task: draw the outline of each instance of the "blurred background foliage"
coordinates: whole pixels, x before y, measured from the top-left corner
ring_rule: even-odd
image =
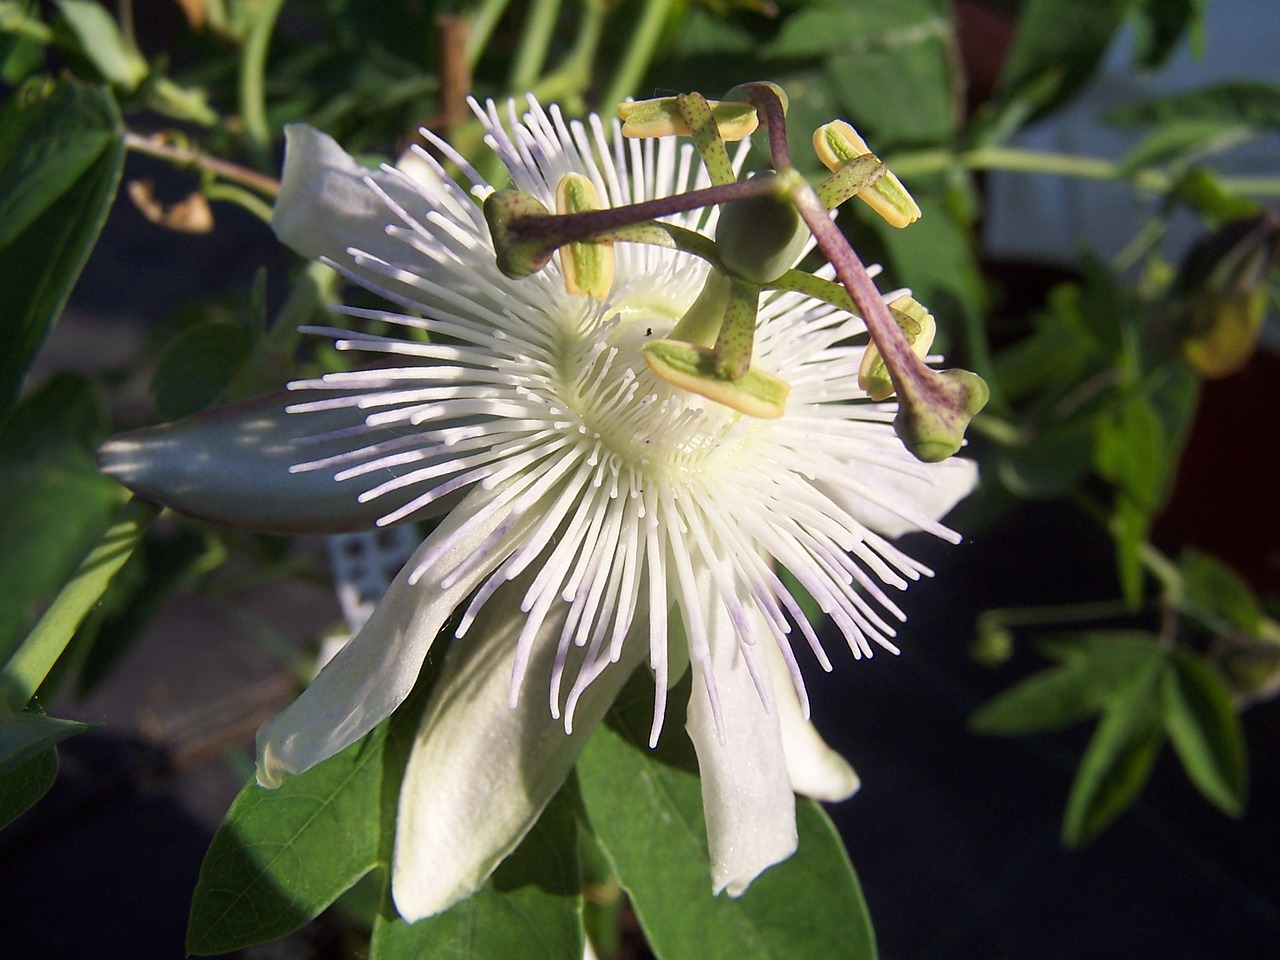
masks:
[[[292,376],[341,362],[334,351],[296,336],[344,292],[331,270],[268,253],[251,281],[151,318],[143,350],[90,376],[44,367],[29,375],[113,209],[130,204],[161,234],[201,234],[270,218],[286,122],[314,123],[367,161],[394,160],[427,125],[490,173],[465,97],[539,96],[576,115],[630,97],[691,88],[713,96],[742,80],[768,78],[788,90],[794,156],[806,158],[808,131],[835,117],[849,118],[916,196],[925,216],[904,232],[850,209],[840,220],[867,260],[877,259],[939,319],[948,362],[978,371],[991,385],[993,400],[969,433],[984,483],[956,524],[970,536],[1026,500],[1062,500],[1112,538],[1115,591],[1087,602],[986,610],[967,636],[944,637],[995,669],[1013,658],[1008,689],[971,718],[978,734],[1016,735],[1094,723],[1063,809],[1062,841],[1078,845],[1100,832],[1137,797],[1166,743],[1207,802],[1232,817],[1244,810],[1249,775],[1242,713],[1280,692],[1276,513],[1244,516],[1264,548],[1217,556],[1184,545],[1196,537],[1152,533],[1172,500],[1196,501],[1183,456],[1205,383],[1274,359],[1253,355],[1277,300],[1280,86],[1251,77],[1219,81],[1113,107],[1100,121],[1134,134],[1121,156],[1052,152],[1017,146],[1016,135],[1068,108],[1094,78],[1118,34],[1129,37],[1129,70],[1157,69],[1179,50],[1203,48],[1207,0],[760,0],[174,0],[168,3],[0,0],[0,497],[5,513],[0,528],[0,823],[8,824],[47,792],[57,773],[57,744],[89,727],[44,714],[53,696],[92,692],[157,611],[182,591],[224,589],[228,578],[326,577],[323,562],[274,539],[235,534],[155,512],[96,474],[93,450],[112,430],[178,416],[276,387]],[[1070,270],[989,260],[980,241],[988,177],[997,172],[1116,182],[1143,216],[1130,241],[1115,256],[1085,249]],[[1231,440],[1210,471],[1273,447],[1275,387],[1237,404],[1219,427]],[[1271,165],[1239,171],[1230,150],[1269,143]],[[1164,233],[1177,220],[1194,223],[1194,243],[1171,248]],[[160,186],[133,171],[168,168]]]

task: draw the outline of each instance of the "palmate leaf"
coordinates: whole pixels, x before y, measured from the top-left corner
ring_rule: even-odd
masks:
[[[583,805],[598,842],[633,905],[652,949],[661,960],[752,960],[756,958],[810,960],[874,960],[877,954],[873,932],[858,882],[833,826],[815,803],[802,800],[797,803],[799,850],[792,858],[765,871],[740,899],[712,895],[701,795],[692,747],[681,731],[682,717],[668,714],[667,733],[655,751],[646,746],[653,692],[647,678],[639,677],[623,691],[606,722],[588,744],[577,766]],[[688,682],[672,691],[672,707],[687,700]]]

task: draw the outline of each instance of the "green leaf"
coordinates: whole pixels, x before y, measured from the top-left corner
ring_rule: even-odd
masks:
[[[974,732],[993,735],[1018,735],[1062,729],[1100,712],[1124,693],[1132,676],[1164,658],[1164,651],[1150,634],[1125,631],[1100,631],[1057,639],[1041,647],[1045,653],[1059,661],[1059,666],[1034,674],[987,703],[971,716],[969,723]]]
[[[1203,46],[1203,24],[1207,0],[1140,0],[1135,10],[1137,42],[1136,64],[1147,71],[1162,66],[1177,47],[1182,36],[1190,30],[1193,54],[1199,59]]]
[[[390,792],[393,807],[399,783],[389,784],[383,762],[389,723],[384,723],[363,739],[301,775],[290,777],[276,790],[267,790],[252,782],[239,793],[213,839],[204,860],[193,897],[187,936],[187,951],[198,955],[220,954],[284,936],[310,921],[371,870],[389,864],[381,811],[384,790]]]
[[[1142,559],[1142,551],[1147,542],[1152,517],[1148,509],[1136,503],[1128,496],[1122,494],[1116,497],[1111,520],[1111,531],[1116,548],[1118,576],[1124,601],[1130,609],[1135,610],[1141,605],[1144,574]]]
[[[91,725],[69,720],[55,718],[32,712],[22,712],[0,716],[0,776],[8,775],[50,749],[63,740],[91,729]]]
[[[1094,462],[1099,474],[1114,485],[1138,506],[1154,508],[1167,484],[1166,473],[1168,466],[1161,419],[1150,401],[1142,394],[1131,394],[1112,406],[1098,418],[1095,439]]]
[[[1183,595],[1179,606],[1214,629],[1227,632],[1233,627],[1252,635],[1257,633],[1260,627],[1262,612],[1259,602],[1247,582],[1228,566],[1208,555],[1188,548],[1181,554],[1179,566],[1183,579]]]
[[[1026,444],[1001,450],[998,456],[997,469],[1000,480],[1010,491],[1024,499],[1041,499],[1061,497],[1072,490],[1089,473],[1093,458],[1095,418],[1091,413],[1081,412],[1038,433]]]
[[[927,36],[943,38],[950,32],[951,24],[945,5],[933,0],[861,0],[857,4],[837,0],[820,0],[806,4],[783,20],[776,39],[765,49],[765,56],[774,59],[811,57],[834,53],[845,54],[887,49],[893,50],[914,45]]]
[[[1022,6],[1013,43],[1008,52],[998,86],[998,98],[1006,104],[1035,93],[1034,113],[1037,117],[1075,94],[1091,77],[1125,16],[1132,0],[1030,0]]]
[[[1229,122],[1208,119],[1170,121],[1163,124],[1142,140],[1124,156],[1117,170],[1119,176],[1129,176],[1143,169],[1174,161],[1188,162],[1212,153],[1223,151],[1251,137],[1254,133],[1249,127]]]
[[[1107,114],[1106,121],[1118,125],[1140,125],[1208,121],[1226,125],[1241,126],[1260,131],[1280,131],[1280,86],[1259,81],[1240,80],[1211,85],[1187,92],[1174,94],[1120,107]]]
[[[739,899],[712,896],[700,786],[691,744],[682,733],[681,705],[688,700],[688,679],[673,690],[666,734],[653,752],[646,745],[653,691],[646,678],[638,675],[618,699],[608,719],[589,742],[578,764],[579,785],[586,813],[601,848],[633,904],[652,949],[661,960],[751,960],[755,958],[811,960],[871,960],[877,956],[871,924],[856,876],[829,820],[817,805],[803,799],[797,802],[799,850],[792,858],[765,871]]]
[[[410,925],[394,915],[390,908],[374,922],[370,960],[416,960],[427,957],[448,960],[559,960],[583,956],[582,885],[577,850],[576,791],[568,786],[559,792],[521,844],[498,868],[482,889],[442,914]]]
[[[50,747],[10,772],[0,775],[0,831],[6,827],[44,796],[55,782],[59,766],[57,748]]]
[[[75,375],[59,374],[23,400],[0,430],[0,504],[4,504],[0,526],[0,661],[9,655],[35,620],[42,606],[54,595],[108,525],[113,511],[124,498],[124,491],[97,472],[93,452],[107,434],[106,420],[91,386]]]
[[[1062,831],[1063,844],[1075,847],[1093,838],[1115,819],[1136,798],[1149,777],[1162,737],[1160,719],[1162,678],[1168,667],[1164,659],[1154,659],[1130,679],[1108,706],[1090,741],[1070,791]]]
[[[128,93],[133,92],[149,71],[146,62],[134,47],[126,41],[117,24],[105,8],[94,0],[57,0],[57,5],[68,26],[78,42],[80,51],[85,55],[106,81]]]
[[[114,198],[123,162],[122,120],[108,92],[63,83],[26,86],[11,99],[0,119],[0,288],[8,292],[4,321],[0,326],[0,418],[7,411],[19,391],[28,366],[69,295],[98,236]]]
[[[1243,733],[1227,687],[1216,671],[1204,659],[1185,651],[1177,651],[1170,658],[1171,669],[1165,672],[1162,685],[1164,725],[1173,746],[1188,776],[1204,796],[1230,816],[1239,817],[1244,809],[1247,768]]]
[[[158,506],[130,499],[119,509],[110,526],[84,558],[76,570],[14,653],[4,665],[0,678],[0,690],[10,707],[17,709],[26,705],[59,659],[82,622],[101,597],[118,571],[128,559],[159,510]]]
[[[251,336],[243,325],[228,321],[210,321],[185,330],[168,345],[160,359],[151,386],[159,417],[163,420],[174,420],[211,406],[224,396],[228,386],[251,351]]]
[[[897,144],[930,145],[946,141],[954,132],[956,121],[952,91],[952,69],[944,30],[931,30],[916,37],[914,43],[889,49],[875,48],[864,52],[839,54],[826,60],[824,70],[828,83],[839,93],[843,112],[854,119],[854,124],[879,154]]]

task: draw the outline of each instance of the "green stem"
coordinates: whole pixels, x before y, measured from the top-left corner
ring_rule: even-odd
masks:
[[[887,162],[895,174],[901,177],[919,176],[948,171],[958,166],[972,170],[1001,170],[1011,172],[1036,173],[1108,181],[1129,180],[1139,187],[1156,192],[1168,192],[1175,184],[1175,178],[1162,171],[1149,169],[1125,174],[1121,163],[1096,157],[1031,150],[1009,147],[988,147],[961,153],[944,150],[923,151],[899,155]],[[1253,196],[1280,196],[1280,177],[1223,177],[1217,182],[1228,192]]]
[[[600,102],[606,110],[635,93],[651,63],[671,7],[671,0],[650,0],[643,4],[641,16],[630,35],[626,54],[613,75]]]
[[[467,41],[466,50],[467,61],[472,70],[476,66],[492,32],[509,4],[510,0],[487,0],[476,10],[470,21],[470,30]]]
[[[273,208],[255,195],[244,188],[229,184],[209,183],[201,190],[208,199],[236,204],[269,225],[273,215]]]
[[[272,199],[279,193],[280,185],[278,180],[241,166],[203,153],[193,148],[176,146],[127,130],[124,135],[124,144],[128,150],[169,161],[180,167],[195,167],[213,174],[221,179],[250,189]]]
[[[535,0],[523,27],[520,44],[516,52],[509,77],[508,88],[513,91],[520,91],[530,88],[541,73],[545,64],[555,25],[561,7],[561,0]]]
[[[245,43],[240,64],[240,111],[249,146],[259,161],[266,163],[271,136],[266,114],[264,78],[269,45],[284,0],[264,0]]]
[[[0,672],[0,687],[5,705],[16,711],[25,707],[65,650],[83,619],[100,600],[110,581],[127,560],[160,510],[158,506],[130,498],[118,511],[112,524],[87,555],[31,631]]]

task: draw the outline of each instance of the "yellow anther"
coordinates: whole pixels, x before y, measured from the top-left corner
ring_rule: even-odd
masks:
[[[729,407],[739,412],[762,419],[775,419],[782,416],[790,389],[789,384],[772,375],[753,368],[735,381],[716,375],[712,350],[682,341],[664,339],[647,342],[643,348],[647,364],[656,376],[672,385]]]
[[[613,283],[615,258],[611,242],[588,242],[571,242],[560,249],[560,263],[567,293],[571,295],[584,295],[603,300],[609,293]],[[568,173],[558,182],[556,192],[556,214],[578,213],[603,209],[597,190],[590,180],[581,174]]]
[[[689,136],[690,132],[680,113],[675,96],[648,100],[626,102],[618,105],[619,116],[623,121],[622,134],[629,138],[645,138],[676,135]],[[729,101],[708,101],[721,137],[726,142],[738,141],[748,136],[758,128],[758,120],[754,107],[745,103]]]
[[[932,345],[936,332],[936,322],[923,306],[908,295],[904,295],[889,304],[890,312],[910,343],[917,357],[924,359]],[[895,392],[891,377],[881,355],[874,342],[870,342],[865,350],[858,374],[858,385],[876,402],[888,399]]]
[[[909,193],[896,176],[886,170],[883,176],[873,184],[860,191],[857,195],[890,224],[896,227],[905,227],[920,217],[921,211]],[[837,172],[848,162],[871,153],[865,142],[851,125],[844,121],[836,120],[817,129],[813,137],[813,145],[819,159],[832,173]]]

